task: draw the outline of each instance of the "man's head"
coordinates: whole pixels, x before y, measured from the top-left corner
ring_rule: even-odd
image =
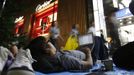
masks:
[[[72,29],[79,29],[79,24],[73,24],[72,27]]]
[[[49,46],[46,39],[44,38],[46,37],[40,36],[32,40],[26,48],[29,48],[31,50],[31,54],[34,56],[35,55],[45,54],[49,52],[47,52],[48,50],[47,49]]]

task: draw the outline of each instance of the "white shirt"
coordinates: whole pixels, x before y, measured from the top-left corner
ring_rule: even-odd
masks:
[[[88,33],[93,33],[94,37],[96,34],[95,27],[91,26],[88,30],[87,34]]]
[[[51,33],[52,38],[56,39],[59,35],[60,33],[60,31],[58,27],[52,27],[50,31]]]
[[[71,31],[71,35],[73,35],[77,36],[79,33],[77,29],[72,29]]]

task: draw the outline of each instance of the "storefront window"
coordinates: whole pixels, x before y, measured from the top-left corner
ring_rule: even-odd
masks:
[[[32,38],[34,38],[38,36],[43,36],[47,34],[49,34],[49,32],[51,25],[52,22],[57,20],[57,15],[58,5],[58,1],[57,0],[53,1],[54,0],[50,0],[43,3],[44,4],[39,4],[36,8],[36,12],[34,13],[36,20],[35,19],[34,24],[32,30]],[[54,2],[51,2],[52,1]]]

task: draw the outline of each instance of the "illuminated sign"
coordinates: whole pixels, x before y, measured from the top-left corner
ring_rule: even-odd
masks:
[[[15,23],[19,22],[19,21],[23,20],[24,16],[22,16],[20,17],[15,19]]]
[[[48,0],[50,1],[45,1],[42,5],[40,4],[36,7],[36,11],[37,11],[45,7],[50,4],[50,2],[53,0]]]

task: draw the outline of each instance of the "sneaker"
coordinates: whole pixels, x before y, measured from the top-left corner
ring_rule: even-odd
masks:
[[[12,55],[12,53],[6,48],[2,46],[0,46],[0,70],[1,72],[8,58],[8,55]]]
[[[9,70],[15,68],[20,68],[24,67],[29,68],[27,69],[33,71],[32,64],[34,61],[34,59],[32,57],[29,49],[23,50],[24,49],[20,49],[14,61],[10,67]]]

